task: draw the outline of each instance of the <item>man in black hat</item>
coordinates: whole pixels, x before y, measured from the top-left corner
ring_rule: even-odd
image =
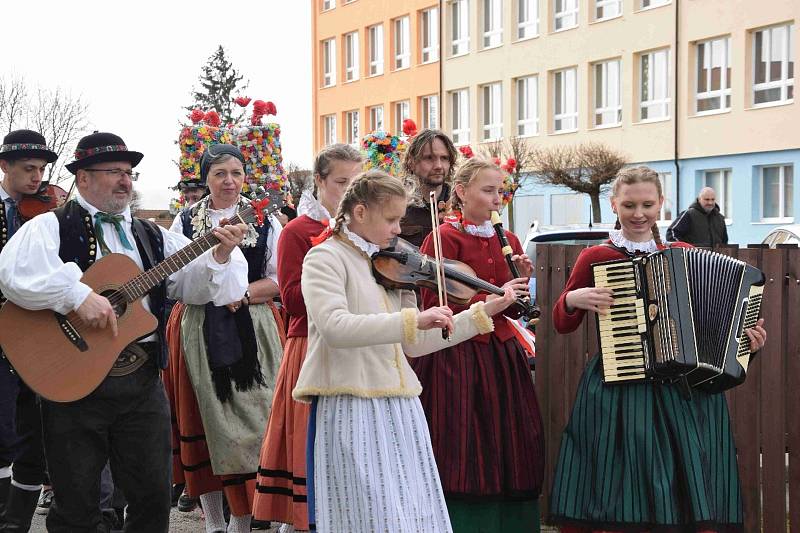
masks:
[[[185,206],[188,207],[193,205],[202,199],[207,193],[207,187],[204,181],[197,179],[190,180],[180,180],[177,186],[185,201]]]
[[[154,289],[142,301],[158,320],[157,332],[124,348],[107,378],[89,395],[77,401],[61,403],[42,400],[41,409],[48,468],[55,496],[47,520],[48,532],[85,532],[102,530],[102,518],[98,503],[101,472],[107,461],[127,501],[126,532],[166,533],[169,524],[171,453],[169,409],[159,371],[167,365],[164,306],[167,296],[200,306],[210,301],[222,306],[242,299],[247,287],[247,263],[237,245],[245,235],[245,224],[218,228],[213,231],[219,243]],[[188,238],[131,215],[132,182],[138,176],[134,169],[143,154],[129,150],[118,135],[97,132],[80,139],[73,162],[66,166],[75,176],[78,196],[53,212],[38,216],[23,226],[0,254],[0,287],[11,302],[29,309],[51,309],[62,314],[73,312],[89,327],[117,329],[116,315],[109,301],[79,281],[84,271],[103,255],[121,252],[146,270],[190,243]]]
[[[0,353],[0,531],[28,531],[45,475],[40,416],[35,394],[17,377],[6,358]],[[42,181],[46,166],[57,159],[57,154],[47,148],[45,138],[33,130],[16,130],[6,135],[0,148],[0,169],[4,175],[0,187],[0,251],[6,243],[22,224],[17,208],[24,195],[36,193]]]

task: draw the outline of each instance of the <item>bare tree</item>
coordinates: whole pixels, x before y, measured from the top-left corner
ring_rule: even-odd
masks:
[[[605,145],[597,143],[586,143],[575,146],[558,145],[550,148],[537,150],[532,154],[531,164],[538,180],[543,183],[566,187],[580,193],[589,194],[591,201],[593,222],[597,223],[601,221],[600,195],[607,190],[619,171],[627,162],[626,157]]]
[[[14,78],[9,79],[0,78],[0,130],[4,135],[18,128],[16,126],[19,122],[24,122],[28,109],[28,97],[27,88],[22,78]]]
[[[296,205],[299,200],[304,190],[313,188],[312,171],[301,167],[300,165],[291,162],[286,165],[286,174],[290,192]]]

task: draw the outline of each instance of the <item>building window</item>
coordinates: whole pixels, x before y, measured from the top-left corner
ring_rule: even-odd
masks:
[[[384,131],[383,106],[374,106],[369,109],[370,130],[373,132],[378,131]]]
[[[346,143],[356,147],[360,142],[359,119],[359,112],[354,110],[355,111],[349,111],[345,113],[346,139]]]
[[[439,31],[438,8],[431,8],[421,12],[420,23],[421,21],[421,63],[427,63],[439,60]]]
[[[369,27],[368,31],[369,45],[369,72],[370,76],[381,75],[384,71],[384,49],[383,28],[382,24]]]
[[[347,33],[344,37],[345,49],[345,81],[353,81],[359,79],[359,39],[358,32]]]
[[[583,194],[577,193],[569,193],[565,194],[552,194],[550,197],[550,216],[552,225],[583,224],[586,222],[586,202]]]
[[[336,44],[335,39],[329,39],[322,42],[323,56],[323,87],[328,87],[336,84]]]
[[[323,117],[323,126],[324,144],[327,146],[337,143],[336,120],[336,115],[328,115]]]
[[[659,216],[659,221],[671,221],[673,218],[673,202],[674,186],[671,172],[662,172],[657,174],[661,183],[662,193],[664,200]]]
[[[696,112],[700,113],[730,109],[731,104],[730,63],[730,37],[726,37],[697,43],[697,79],[696,102]]]
[[[469,45],[469,7],[468,0],[453,0],[451,4],[451,52],[452,56],[456,56],[468,53]]]
[[[560,132],[573,131],[577,129],[578,112],[577,111],[577,68],[570,68],[563,70],[554,72],[553,77],[553,94],[554,98],[553,113],[554,122],[553,127],[554,132]]]
[[[559,31],[577,27],[578,23],[578,0],[553,0],[553,6],[554,20],[553,25],[554,31]]]
[[[483,129],[482,140],[496,140],[502,138],[502,87],[500,82],[485,85],[481,87],[482,113],[482,123]]]
[[[395,131],[398,132],[397,134],[402,136],[402,125],[404,120],[410,117],[410,105],[409,101],[401,101],[394,104],[394,109]]]
[[[622,14],[622,5],[621,0],[595,0],[595,11],[594,15],[596,21],[601,21],[617,17]]]
[[[670,108],[669,65],[669,49],[662,49],[640,55],[640,118],[643,121],[669,118]]]
[[[410,36],[409,17],[405,16],[394,20],[394,68],[397,70],[408,68],[410,64]]]
[[[783,25],[756,31],[753,40],[754,75],[753,96],[753,102],[756,106],[760,105],[780,103],[790,103],[793,99],[794,77],[794,25]]]
[[[641,0],[640,7],[641,9],[645,9],[657,7],[669,4],[672,0]]]
[[[793,218],[793,165],[777,165],[775,166],[765,166],[760,168],[761,196],[762,200],[761,207],[761,221],[788,221]]]
[[[469,123],[469,93],[467,88],[450,92],[450,100],[451,106],[450,110],[451,122],[451,130],[453,142],[458,145],[469,143],[470,130]]]
[[[332,9],[336,7],[336,1],[334,0],[323,0],[322,3],[322,10],[324,11]]]
[[[483,0],[483,48],[489,48],[496,47],[502,45],[502,0]]]
[[[422,129],[438,129],[438,95],[430,95],[421,98],[422,122]]]
[[[516,81],[517,127],[517,134],[520,136],[529,136],[538,134],[538,76],[519,77]]]
[[[622,112],[620,78],[621,64],[620,60],[611,60],[594,64],[594,82],[595,88],[594,95],[594,127],[601,127],[615,126],[621,124],[621,118]]]
[[[537,36],[539,32],[539,0],[517,0],[517,38],[521,40]]]
[[[732,211],[732,182],[731,177],[732,173],[731,169],[720,169],[716,170],[708,170],[704,171],[703,183],[704,187],[709,187],[715,190],[716,196],[716,201],[726,219],[731,219]]]

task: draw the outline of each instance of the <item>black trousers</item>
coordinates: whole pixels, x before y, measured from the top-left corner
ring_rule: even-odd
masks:
[[[64,533],[95,532],[102,521],[99,504],[101,471],[109,461],[115,484],[125,493],[128,509],[125,532],[159,533],[168,531],[171,500],[171,447],[169,406],[155,360],[157,354],[149,349],[151,359],[133,374],[120,377],[108,377],[88,396],[75,402],[61,403],[42,400],[45,451],[55,498],[47,517],[47,528],[50,533]]]
[[[12,477],[16,482],[27,485],[38,485],[46,482],[45,465],[42,441],[42,426],[37,396],[17,376],[6,358],[0,354],[0,467],[6,467],[13,464]]]

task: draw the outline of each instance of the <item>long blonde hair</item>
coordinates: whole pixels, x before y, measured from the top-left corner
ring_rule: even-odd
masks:
[[[490,160],[478,157],[474,157],[469,159],[459,167],[454,176],[449,203],[449,211],[461,211],[463,207],[463,203],[455,191],[456,185],[461,184],[466,188],[473,179],[483,170],[494,170],[501,172],[500,167]]]
[[[658,174],[653,170],[646,166],[638,166],[634,167],[628,167],[621,170],[614,181],[612,187],[612,198],[617,198],[621,185],[631,185],[637,183],[652,183],[656,188],[659,198],[663,198],[662,186]],[[663,245],[657,223],[654,223],[651,227],[651,231],[654,239],[657,245]],[[620,229],[621,225],[618,217],[614,229]]]
[[[334,233],[339,233],[344,224],[352,214],[355,207],[360,204],[370,207],[380,206],[390,198],[396,197],[407,198],[407,192],[401,179],[392,176],[381,170],[371,169],[357,175],[350,184],[346,190],[339,205],[335,219]]]

